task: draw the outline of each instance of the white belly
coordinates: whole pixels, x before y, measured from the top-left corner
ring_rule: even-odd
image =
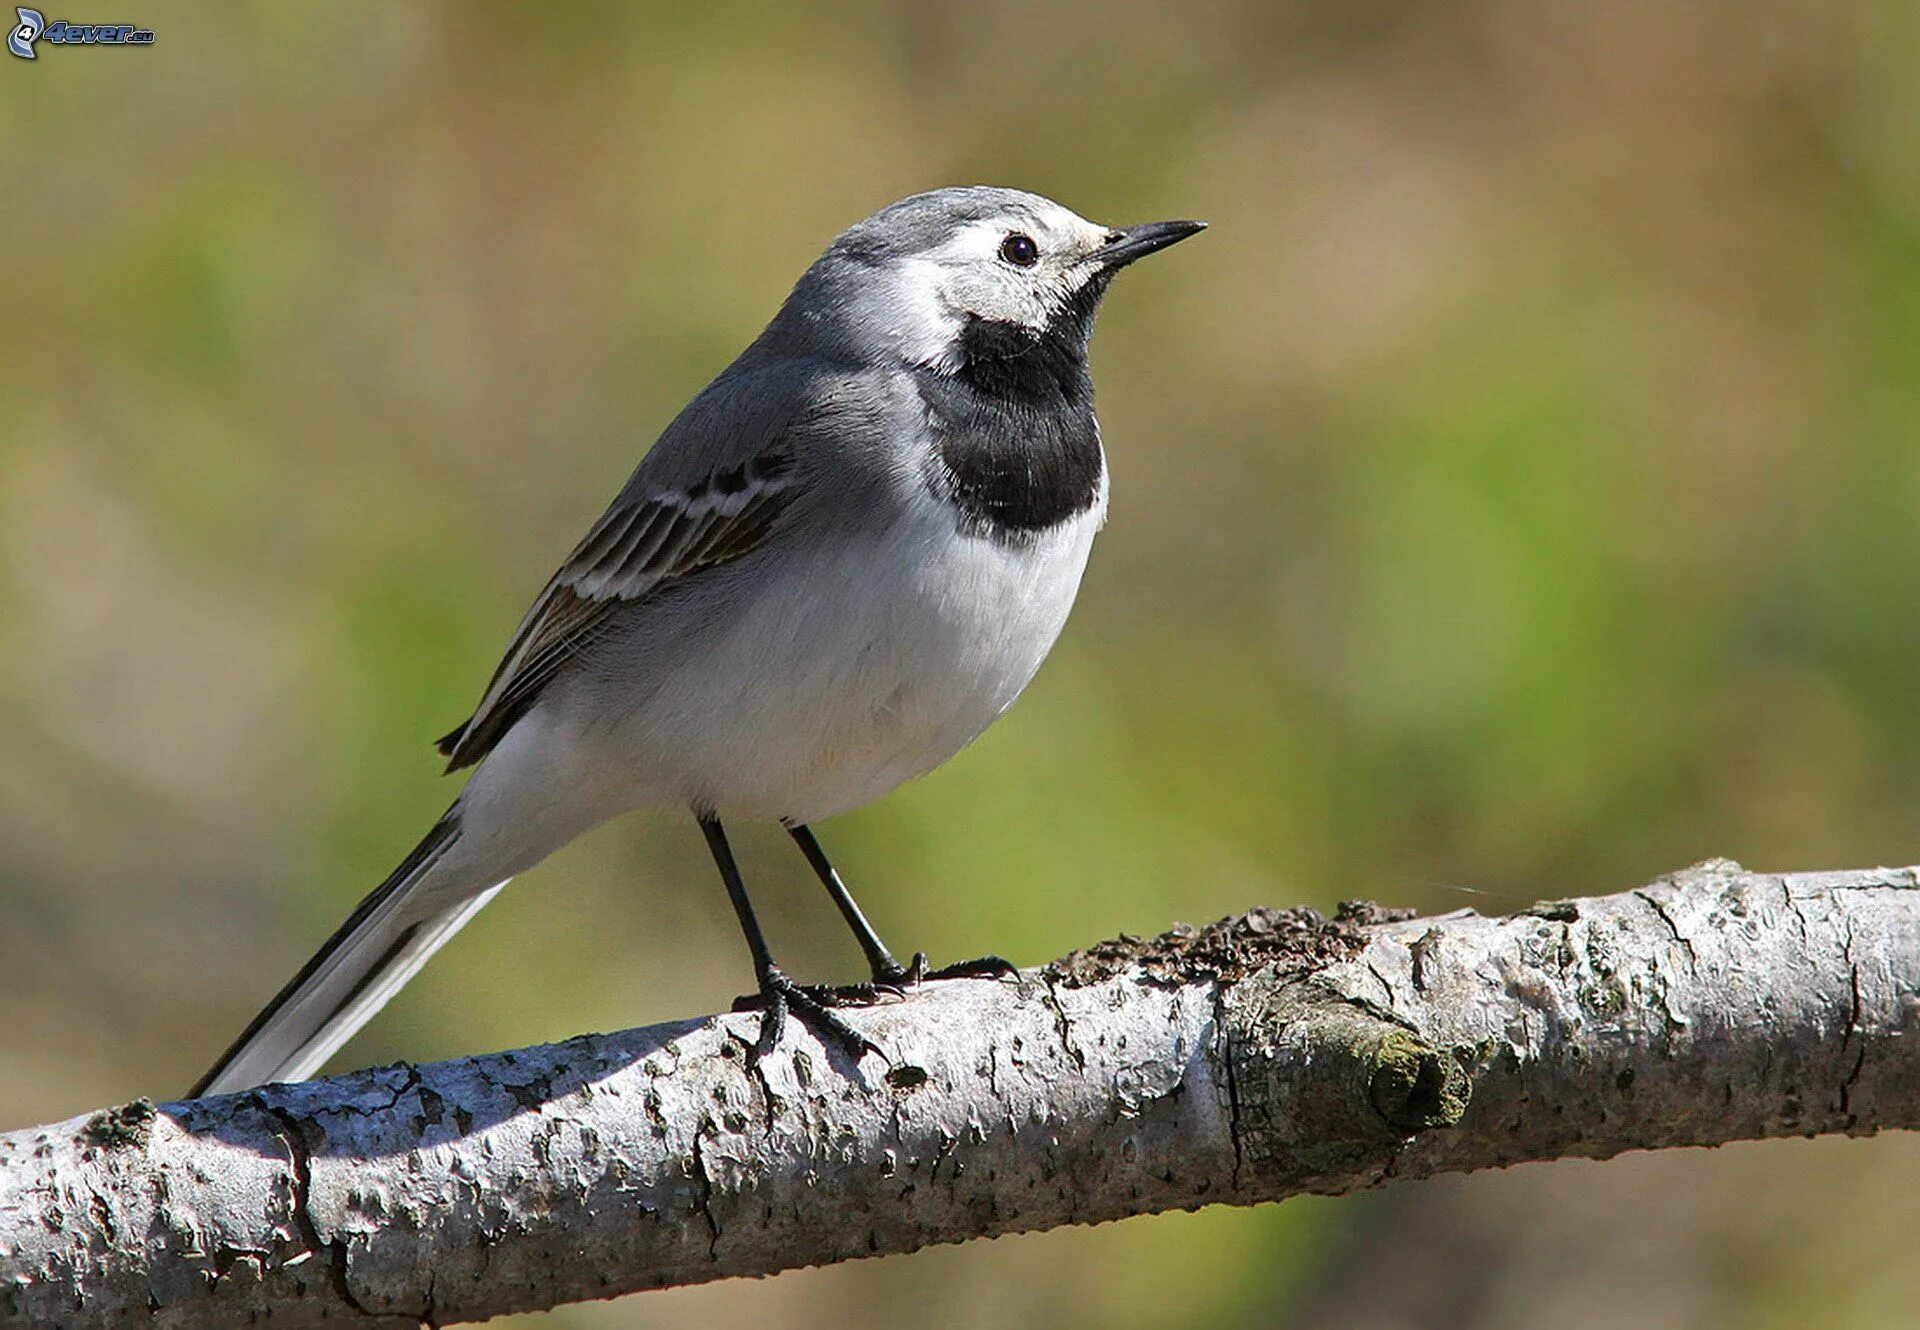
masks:
[[[754,595],[730,598],[722,616],[681,658],[656,657],[641,664],[660,682],[594,746],[638,779],[635,802],[711,808],[723,817],[813,821],[858,807],[946,761],[1015,701],[1051,649],[1070,611],[1105,504],[1104,490],[1094,509],[1025,545],[1008,545],[957,531],[951,510],[930,500],[914,504],[895,527],[858,548],[831,547],[812,560],[784,559],[753,579]],[[610,674],[598,691],[603,704],[619,680]]]

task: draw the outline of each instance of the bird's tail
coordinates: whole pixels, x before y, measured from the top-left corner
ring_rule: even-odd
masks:
[[[304,1079],[318,1070],[332,1054],[385,1005],[422,965],[506,885],[504,880],[476,892],[452,893],[432,877],[460,836],[457,804],[388,878],[360,904],[342,926],[277,995],[189,1093],[189,1097],[242,1090],[273,1081]]]

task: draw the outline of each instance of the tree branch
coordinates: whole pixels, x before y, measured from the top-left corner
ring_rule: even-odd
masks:
[[[1544,904],[1507,919],[1259,911],[1206,929],[1109,943],[1009,981],[950,981],[848,1017],[887,1051],[854,1066],[798,1028],[757,1065],[747,1054],[760,1017],[732,1014],[454,1062],[396,1067],[157,1108],[143,1103],[0,1137],[0,1319],[35,1324],[239,1325],[268,1313],[282,1326],[386,1317],[434,1323],[1160,1210],[1256,1202],[1532,1160],[1760,1138],[1920,1125],[1920,886],[1914,870],[1759,876],[1718,860],[1625,895]]]

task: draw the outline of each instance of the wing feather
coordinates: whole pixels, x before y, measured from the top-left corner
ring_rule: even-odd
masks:
[[[641,600],[662,587],[750,552],[767,538],[795,493],[794,458],[790,450],[779,446],[738,467],[708,477],[688,489],[622,495],[581,541],[529,611],[472,717],[438,742],[453,771],[479,762],[529,707],[561,668],[603,633],[616,606]]]
[[[610,563],[617,565],[617,551],[631,534],[635,526],[656,512],[654,507],[642,504],[618,507],[601,520],[582,542],[573,558],[576,563],[596,570]]]

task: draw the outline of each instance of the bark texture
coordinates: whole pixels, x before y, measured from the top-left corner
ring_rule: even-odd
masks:
[[[459,1321],[639,1290],[910,1250],[936,1243],[1218,1203],[1244,1204],[1531,1160],[1825,1132],[1865,1133],[1920,1124],[1920,892],[1914,869],[1762,876],[1718,860],[1625,895],[1547,903],[1510,918],[1259,911],[1208,928],[1108,943],[1006,981],[952,980],[848,1017],[886,1050],[854,1065],[796,1025],[767,1059],[748,1057],[759,1015],[731,1014],[460,1061],[382,1069],[180,1104],[136,1104],[0,1137],[0,1323],[225,1325]]]

